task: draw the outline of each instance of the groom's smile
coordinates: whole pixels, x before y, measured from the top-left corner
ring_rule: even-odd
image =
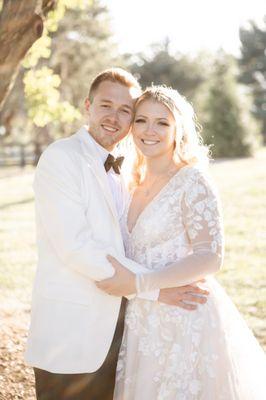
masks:
[[[112,134],[118,131],[119,129],[118,127],[110,126],[112,125],[103,124],[101,125],[104,130],[105,130],[107,134]]]

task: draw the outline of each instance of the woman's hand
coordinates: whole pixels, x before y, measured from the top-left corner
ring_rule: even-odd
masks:
[[[108,255],[107,258],[112,265],[115,270],[115,273],[113,277],[97,282],[95,283],[98,288],[111,295],[120,297],[135,293],[136,293],[135,276],[132,272],[127,269],[112,256]]]

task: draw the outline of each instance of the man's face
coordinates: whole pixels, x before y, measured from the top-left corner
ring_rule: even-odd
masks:
[[[128,88],[122,84],[109,81],[103,81],[96,90],[92,103],[87,98],[85,104],[89,117],[89,131],[93,138],[103,147],[110,151],[113,149],[116,144],[128,134],[131,124],[133,115],[134,95],[137,91],[133,88]]]

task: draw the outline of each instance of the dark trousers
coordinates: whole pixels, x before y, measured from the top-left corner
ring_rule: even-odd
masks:
[[[105,362],[100,369],[93,373],[77,374],[55,374],[34,367],[36,394],[37,400],[112,400],[115,380],[115,375],[117,360],[123,332],[125,308],[125,301],[123,301],[120,311],[118,322],[113,340]]]

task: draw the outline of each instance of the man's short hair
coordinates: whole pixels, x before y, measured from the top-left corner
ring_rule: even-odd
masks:
[[[97,75],[92,82],[89,92],[88,97],[90,102],[92,102],[95,94],[100,84],[104,81],[108,81],[116,83],[119,83],[129,88],[135,88],[136,90],[136,97],[138,97],[141,93],[141,87],[139,83],[135,77],[130,73],[121,68],[110,68],[105,70]]]

